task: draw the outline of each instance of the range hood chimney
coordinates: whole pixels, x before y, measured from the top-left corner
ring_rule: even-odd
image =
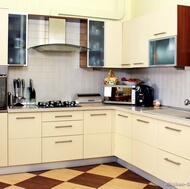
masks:
[[[78,45],[70,44],[65,43],[66,33],[65,35],[66,25],[66,21],[65,19],[49,18],[49,43],[47,44],[38,45],[30,47],[29,49],[34,49],[40,52],[67,52],[65,53],[74,52],[84,52],[89,50],[89,48]]]

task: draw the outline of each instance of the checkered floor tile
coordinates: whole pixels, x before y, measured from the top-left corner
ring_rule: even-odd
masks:
[[[135,189],[161,189],[161,188],[140,176],[127,169],[116,163],[109,163],[105,164],[91,165],[86,166],[66,168],[51,170],[31,172],[29,173],[22,173],[6,175],[0,175],[0,189],[116,189],[114,188],[121,189],[128,189],[126,188]]]

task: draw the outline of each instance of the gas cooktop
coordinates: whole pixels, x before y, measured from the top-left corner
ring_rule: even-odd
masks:
[[[66,101],[54,100],[56,101],[52,100],[54,101],[48,101],[38,102],[38,107],[45,108],[57,108],[61,107],[59,108],[74,107],[82,107],[75,101]]]

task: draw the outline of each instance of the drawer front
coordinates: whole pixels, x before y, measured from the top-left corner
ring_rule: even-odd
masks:
[[[157,146],[157,142],[158,124],[158,120],[149,118],[147,117],[137,115],[133,115],[133,121],[132,134],[132,138],[133,138],[138,141],[148,144],[148,145]]]
[[[60,161],[67,160],[82,159],[83,157],[83,137],[81,136],[67,136],[63,137],[57,137],[43,138],[42,141],[42,162],[47,162]]]
[[[187,144],[190,144],[190,127],[185,126],[168,122],[163,121],[159,121],[159,129],[158,146],[159,148],[177,155],[181,156],[185,158],[190,159],[190,146]]]
[[[41,113],[18,113],[16,114],[9,114],[8,117],[8,125],[9,139],[24,138],[37,137],[41,137]]]
[[[115,120],[115,132],[122,135],[129,137],[133,136],[132,135],[132,114],[118,111],[116,111]]]
[[[42,125],[42,136],[44,137],[51,136],[55,136],[72,135],[83,134],[83,121],[64,121],[60,122],[43,122]]]
[[[84,132],[85,134],[96,133],[100,133],[111,132],[111,110],[100,110],[98,111],[88,111],[84,112]]]
[[[189,182],[190,166],[190,161],[187,160],[160,150],[158,152],[158,172],[157,177],[166,182],[178,188],[184,188],[184,189],[189,188],[190,184]],[[180,186],[180,184],[182,184],[181,187]],[[183,184],[183,187],[182,186]]]
[[[41,163],[41,138],[31,138],[29,139],[15,139],[9,140],[9,154],[8,165],[19,165],[30,164]]]
[[[46,112],[42,113],[42,121],[59,121],[74,120],[83,120],[83,112],[81,111],[64,111],[62,112]]]

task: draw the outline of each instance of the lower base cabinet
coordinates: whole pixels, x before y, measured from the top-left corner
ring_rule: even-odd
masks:
[[[42,141],[42,150],[43,148],[42,155],[42,162],[47,162],[62,161],[67,160],[82,159],[83,157],[83,136],[79,135],[80,136],[69,136],[55,137],[51,137],[43,138]]]
[[[158,150],[158,170],[157,177],[160,179],[177,188],[181,188],[186,189],[190,188],[190,161],[166,152],[161,150]]]
[[[9,165],[19,165],[30,164],[41,163],[41,138],[31,138],[27,139],[13,139],[9,140]]]

